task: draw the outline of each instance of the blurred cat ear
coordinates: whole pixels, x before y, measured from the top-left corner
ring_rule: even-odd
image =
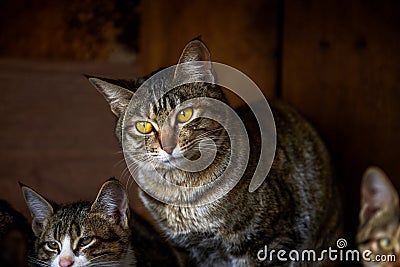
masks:
[[[196,39],[189,42],[185,47],[181,55],[174,73],[174,79],[185,80],[195,80],[199,78],[205,79],[211,83],[215,82],[215,79],[210,58],[210,53],[208,49],[204,43],[200,39]],[[183,64],[189,62],[194,64]]]
[[[103,78],[85,75],[86,77],[97,90],[103,95],[109,104],[113,113],[118,117],[124,112],[129,103],[129,102],[133,95],[133,92],[119,85],[121,82],[121,80],[114,80]]]
[[[104,183],[101,188],[94,202],[91,207],[91,212],[101,213],[112,218],[118,224],[125,229],[129,227],[128,223],[129,211],[128,197],[125,189],[117,179],[113,178]]]
[[[379,212],[385,210],[394,212],[398,208],[399,202],[398,198],[398,194],[396,190],[384,172],[380,168],[376,167],[369,167],[365,172],[363,176],[361,190],[361,204],[360,219],[361,225],[368,221],[373,217]]]
[[[20,183],[21,189],[26,203],[30,211],[32,218],[32,230],[37,237],[43,230],[46,219],[50,217],[53,213],[53,208],[51,204],[43,197],[38,193],[32,189]]]

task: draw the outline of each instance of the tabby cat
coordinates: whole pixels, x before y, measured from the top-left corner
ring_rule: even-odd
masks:
[[[129,211],[127,193],[120,183],[113,178],[103,184],[94,202],[78,202],[66,205],[58,205],[49,201],[29,187],[22,185],[22,192],[32,216],[32,229],[36,236],[35,249],[35,255],[32,261],[38,266],[66,267],[81,266],[135,266],[135,259],[130,247],[130,229],[128,223]]]
[[[249,193],[248,188],[260,154],[260,135],[255,117],[245,108],[238,112],[247,128],[251,147],[249,163],[243,176],[237,185],[230,192],[219,199],[205,205],[183,206],[166,204],[156,199],[164,199],[166,195],[174,197],[183,193],[175,190],[164,191],[154,185],[154,169],[148,167],[150,162],[158,172],[162,174],[162,178],[184,187],[206,184],[217,179],[225,170],[231,156],[232,147],[226,130],[214,120],[201,117],[202,112],[211,107],[199,105],[184,107],[176,113],[175,121],[168,121],[168,127],[161,128],[170,111],[185,101],[201,97],[206,97],[228,103],[220,87],[213,84],[196,82],[179,86],[164,94],[162,85],[173,83],[174,76],[157,81],[147,96],[134,103],[129,102],[146,77],[135,80],[114,80],[88,76],[89,81],[100,91],[109,103],[112,111],[118,118],[116,134],[120,141],[125,140],[124,149],[134,160],[137,168],[137,177],[151,194],[139,189],[141,199],[165,235],[177,245],[187,249],[199,266],[257,266],[289,264],[276,259],[260,261],[256,253],[267,245],[269,250],[275,249],[298,250],[309,248],[320,249],[334,244],[340,227],[339,200],[333,178],[328,154],[323,144],[315,131],[296,111],[281,103],[275,103],[271,106],[276,123],[277,135],[277,147],[274,162],[266,180],[255,192]],[[204,75],[211,81],[215,80],[209,52],[204,43],[198,38],[187,44],[178,63],[202,61],[201,68],[181,67],[187,77]],[[218,149],[214,160],[210,166],[198,172],[185,171],[175,167],[171,162],[180,162],[182,154],[193,161],[198,157],[199,145],[203,139],[213,139]],[[193,190],[191,194],[180,196],[189,201],[200,202],[209,192]],[[158,91],[163,97],[155,102],[152,97]],[[213,111],[218,112],[217,106]]]
[[[363,261],[364,266],[400,266],[400,214],[398,193],[384,172],[379,167],[369,167],[364,174],[361,187],[361,208],[359,216],[360,222],[357,237],[357,242],[361,252],[369,250],[373,253],[367,257],[372,260],[371,262],[367,259]],[[397,257],[379,263],[375,260],[377,255],[382,259],[381,255],[388,255]],[[397,264],[392,260],[397,259]]]
[[[0,200],[0,266],[5,267],[21,267],[26,266],[27,256],[29,250],[33,239],[33,234],[26,219],[25,219],[21,213],[12,208],[10,204],[4,200]]]

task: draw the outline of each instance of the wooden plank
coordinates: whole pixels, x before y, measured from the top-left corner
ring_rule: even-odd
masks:
[[[338,179],[342,186],[345,198],[346,233],[352,241],[358,224],[359,198],[359,187],[362,174],[366,167],[371,164],[379,165],[389,174],[397,188],[400,188],[400,166],[397,161],[398,151],[400,147],[400,102],[400,55],[399,51],[400,43],[400,1],[335,1],[285,1],[284,41],[283,58],[283,98],[299,109],[317,128],[325,140],[334,156],[335,163],[338,168]]]
[[[20,181],[36,189],[52,200],[62,202],[76,201],[81,199],[92,200],[103,182],[113,176],[130,185],[129,193],[132,205],[140,210],[143,206],[137,199],[135,185],[128,179],[129,173],[122,173],[126,167],[121,151],[113,132],[115,120],[105,100],[81,74],[85,73],[111,77],[123,77],[136,76],[136,66],[121,64],[43,63],[36,62],[9,60],[0,60],[0,113],[4,114],[0,118],[0,198],[6,199],[17,209],[29,215],[17,182]]]
[[[218,62],[225,63],[242,71],[255,81],[268,97],[275,97],[276,75],[276,61],[277,29],[276,25],[277,19],[277,0],[264,1],[260,0],[250,2],[240,1],[231,1],[223,0],[210,2],[198,0],[188,2],[155,0],[157,1],[141,1],[141,8],[140,59],[141,73],[148,73],[164,66],[170,66],[177,63],[181,52],[187,42],[200,35],[211,51],[211,60]]]

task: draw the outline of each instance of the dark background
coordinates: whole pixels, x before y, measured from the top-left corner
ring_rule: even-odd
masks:
[[[230,65],[249,75],[259,86],[269,99],[281,98],[290,103],[312,122],[325,141],[333,157],[344,199],[345,229],[344,236],[352,243],[358,222],[360,180],[365,169],[371,164],[378,165],[385,170],[396,186],[400,189],[400,164],[396,161],[400,147],[400,1],[357,0],[253,1],[129,1],[85,0],[78,1],[20,0],[1,0],[0,5],[0,198],[6,199],[17,209],[28,215],[17,181],[21,181],[35,188],[49,198],[61,202],[93,199],[103,181],[114,175],[130,186],[131,205],[148,218],[140,202],[135,195],[135,186],[125,169],[125,164],[113,132],[115,120],[102,96],[83,78],[82,73],[113,77],[135,77],[176,63],[183,48],[188,41],[200,35],[211,50],[212,60]]]

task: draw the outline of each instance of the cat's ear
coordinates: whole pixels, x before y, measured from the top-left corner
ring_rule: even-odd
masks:
[[[208,49],[204,43],[200,39],[196,39],[189,42],[185,47],[181,55],[174,73],[174,79],[178,79],[185,80],[195,79],[199,77],[204,78],[211,83],[214,83],[215,79],[212,66],[210,59],[210,53]],[[194,64],[182,64],[184,63],[188,63],[190,62],[199,62]]]
[[[124,112],[128,105],[133,95],[133,92],[119,85],[121,82],[121,80],[115,80],[97,77],[85,75],[85,76],[91,83],[105,98],[109,104],[111,109],[114,114],[118,117]]]
[[[359,217],[360,217],[360,223],[363,224],[368,221],[375,216],[378,212],[387,210],[386,211],[393,212],[398,209],[399,205],[398,193],[384,172],[380,168],[376,167],[369,167],[365,172],[363,176],[361,188],[361,209]]]
[[[32,218],[32,229],[35,235],[39,236],[43,229],[45,221],[53,214],[53,208],[49,201],[48,201],[42,196],[31,188],[27,186],[20,183],[21,189],[26,203],[30,211]]]
[[[113,219],[118,224],[125,229],[128,228],[129,204],[127,193],[125,189],[117,179],[111,178],[103,184],[94,202],[91,207],[91,212],[101,213]]]

